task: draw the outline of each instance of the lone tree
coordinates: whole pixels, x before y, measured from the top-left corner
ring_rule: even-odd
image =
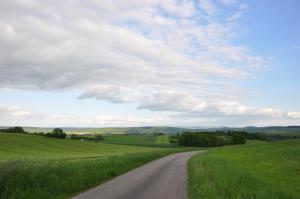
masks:
[[[55,138],[65,139],[66,135],[66,133],[64,133],[62,129],[58,128],[54,128],[52,132],[46,134],[46,137],[50,137]]]

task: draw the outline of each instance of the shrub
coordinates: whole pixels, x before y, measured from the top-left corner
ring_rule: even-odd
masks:
[[[178,137],[178,144],[182,146],[186,146],[207,147],[213,147],[226,145],[237,144],[245,144],[246,140],[245,135],[247,135],[246,132],[240,131],[226,131],[228,132],[222,131],[218,131],[214,132],[185,132],[181,133]]]
[[[34,135],[45,136],[45,133],[43,132],[33,132],[30,134]]]
[[[237,144],[245,144],[246,142],[246,141],[245,137],[241,134],[233,134],[232,137],[231,144],[234,144],[232,145]]]
[[[226,143],[225,139],[216,135],[211,134],[207,133],[202,133],[196,132],[190,133],[192,132],[185,132],[180,135],[178,140],[178,144],[182,146],[189,146],[208,147],[221,146],[225,144]]]
[[[79,134],[74,134],[70,135],[71,140],[72,139],[83,140],[94,140],[94,137],[90,136],[92,135],[86,134],[81,135]]]
[[[170,135],[169,138],[169,142],[172,143],[178,143],[179,135]]]
[[[89,141],[97,141],[95,142],[99,141],[104,140],[104,137],[100,134],[96,135],[86,134],[77,135],[79,134],[71,134],[70,137],[72,139],[82,140]]]
[[[95,134],[95,140],[96,142],[104,140],[104,138],[101,134],[97,134],[96,136]]]
[[[53,131],[46,134],[45,136],[47,137],[56,138],[65,139],[66,135],[66,133],[64,133],[62,129],[58,128],[54,128],[56,129],[53,129]]]

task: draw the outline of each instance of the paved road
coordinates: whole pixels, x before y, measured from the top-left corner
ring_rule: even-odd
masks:
[[[187,197],[186,189],[187,169],[187,161],[190,157],[198,152],[186,152],[173,154],[151,162],[116,178],[97,187],[91,189],[72,198],[73,199],[186,199]]]

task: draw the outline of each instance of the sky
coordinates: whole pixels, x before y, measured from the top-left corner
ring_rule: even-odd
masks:
[[[232,127],[282,125],[300,125],[300,0],[275,1],[269,0],[100,0],[68,0],[64,1],[52,0],[0,0],[0,126],[88,127],[129,126],[158,126],[213,127],[228,126]]]

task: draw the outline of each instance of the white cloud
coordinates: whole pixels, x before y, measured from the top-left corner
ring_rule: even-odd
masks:
[[[173,91],[167,91],[165,92],[156,93],[144,100],[143,102],[139,107],[139,109],[147,109],[155,111],[171,111],[179,113],[179,116],[188,116],[196,119],[205,118],[216,118],[220,117],[224,119],[224,118],[228,117],[233,118],[237,118],[241,117],[247,120],[252,118],[252,120],[260,120],[270,118],[276,119],[280,118],[285,119],[289,119],[291,120],[300,118],[300,112],[287,112],[283,110],[274,108],[255,108],[246,106],[239,103],[235,101],[229,101],[211,98],[204,98],[201,100],[192,96],[187,93],[180,93]]]
[[[42,115],[28,111],[21,110],[17,107],[8,107],[4,106],[6,107],[0,107],[0,118],[3,119],[19,119],[30,118],[39,117]]]
[[[95,1],[75,2],[64,2],[59,7],[47,1],[33,1],[26,3],[15,1],[1,1],[0,39],[1,43],[0,48],[0,79],[1,87],[9,88],[40,89],[54,89],[87,87],[115,83],[124,85],[151,84],[159,84],[163,81],[170,83],[179,83],[187,78],[196,83],[215,76],[219,77],[234,78],[243,76],[250,71],[240,67],[258,63],[244,57],[252,57],[246,50],[240,51],[240,46],[235,47],[229,44],[228,40],[234,30],[230,25],[212,22],[202,25],[197,22],[197,18],[185,18],[191,15],[201,15],[201,11],[197,11],[192,1],[184,1],[180,3],[173,1],[101,1],[101,3]],[[217,49],[230,49],[230,52],[239,52],[238,55],[223,53],[216,54]],[[164,11],[170,12],[171,17],[163,15]],[[195,43],[199,43],[200,47],[193,47]],[[179,16],[179,19],[175,19],[171,16]],[[259,60],[264,59],[253,56]]]
[[[126,117],[107,115],[102,115],[85,117],[80,115],[69,115],[63,114],[55,115],[47,113],[41,113],[25,110],[18,107],[10,107],[2,106],[0,109],[0,126],[7,126],[5,125],[14,126],[20,125],[25,126],[31,126],[34,122],[35,126],[45,126],[54,127],[60,126],[64,127],[69,126],[79,127],[88,126],[96,127],[103,126],[142,126],[155,124],[159,125],[166,124],[169,119],[165,117]]]
[[[288,117],[296,119],[300,119],[300,112],[289,112],[287,113]]]
[[[32,126],[33,123],[36,126],[47,126],[51,127],[68,126],[80,127],[89,126],[93,127],[112,126],[138,126],[161,125],[190,126],[241,126],[256,125],[260,126],[265,125],[297,125],[300,121],[300,112],[285,112],[281,110],[268,108],[269,109],[253,109],[248,107],[244,107],[234,103],[220,104],[198,104],[193,108],[190,101],[179,101],[179,105],[185,105],[188,110],[194,108],[192,112],[187,112],[182,109],[176,109],[176,103],[172,103],[172,105],[168,105],[166,99],[164,104],[160,104],[160,109],[163,110],[163,107],[167,107],[167,110],[172,109],[176,110],[176,113],[168,116],[154,117],[142,117],[120,116],[107,115],[89,116],[59,114],[55,115],[47,113],[40,113],[16,107],[0,107],[0,125],[6,125],[15,126],[19,125],[26,126]],[[188,104],[184,104],[184,102],[188,102]]]
[[[99,100],[105,100],[116,103],[120,103],[133,102],[137,101],[141,98],[141,94],[137,91],[135,90],[129,89],[125,87],[110,86],[106,85],[107,86],[99,86],[90,88],[86,90],[83,94],[79,96],[79,99],[94,98],[98,99]]]
[[[248,8],[247,4],[240,4],[236,12],[231,15],[231,16],[227,18],[227,21],[231,22],[237,20],[241,18],[244,13]]]
[[[203,8],[201,9],[207,13],[205,14],[211,15],[215,15],[217,11],[217,9],[213,2],[210,0],[199,0],[200,4],[200,7]]]
[[[166,111],[185,112],[190,112],[199,111],[203,108],[205,107],[205,103],[201,103],[194,97],[188,94],[183,92],[169,91],[161,91],[163,92],[156,93],[151,96],[145,97],[145,98],[138,108],[141,109],[147,109],[155,111]]]
[[[193,1],[185,0],[181,1],[171,0],[160,1],[156,0],[96,1],[92,0],[84,1],[65,1],[55,4],[51,1],[40,1],[34,0],[28,1],[2,0],[0,4],[0,88],[7,88],[48,91],[59,90],[77,90],[81,92],[79,99],[94,98],[100,100],[105,100],[115,103],[137,103],[139,109],[145,109],[155,111],[168,111],[192,114],[199,116],[221,117],[243,115],[251,117],[255,115],[274,116],[294,118],[295,114],[269,108],[255,108],[246,106],[241,101],[239,94],[228,89],[241,80],[250,77],[259,69],[269,64],[270,59],[252,54],[246,46],[239,44],[234,44],[235,38],[239,36],[239,28],[238,20],[247,8],[246,4],[240,4],[234,0],[219,0],[224,5],[235,6],[235,11],[227,18],[219,14],[223,11],[215,1],[205,0]],[[1,111],[11,118],[30,116],[32,114],[15,110]],[[109,123],[109,119],[99,119],[104,121]]]

